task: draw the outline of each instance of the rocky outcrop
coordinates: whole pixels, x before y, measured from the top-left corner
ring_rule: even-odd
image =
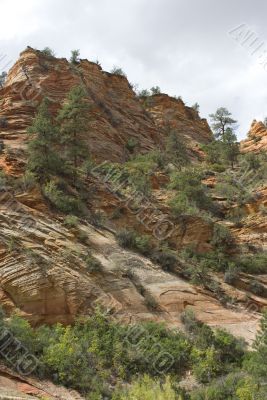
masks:
[[[120,248],[112,233],[102,229],[100,230],[85,222],[80,223],[79,230],[83,232],[82,241],[76,230],[67,229],[60,219],[48,213],[44,214],[19,202],[16,198],[8,202],[1,199],[0,210],[1,214],[0,223],[1,242],[0,255],[0,301],[8,313],[17,310],[35,325],[59,322],[66,324],[73,322],[77,315],[89,315],[98,304],[114,312],[117,318],[127,323],[148,320],[165,322],[169,327],[182,327],[180,319],[181,314],[187,307],[191,307],[200,319],[212,326],[222,326],[230,331],[241,334],[249,341],[254,337],[256,331],[258,316],[242,310],[236,311],[226,308],[215,297],[213,293],[188,283],[178,275],[163,271],[161,267],[142,256]],[[99,270],[91,271],[86,262],[89,248],[93,256],[98,259],[102,266]],[[250,331],[245,330],[249,325]]]
[[[178,98],[178,99],[171,97],[165,94],[157,94],[145,100],[144,103],[146,109],[152,116],[156,124],[161,131],[165,132],[164,138],[166,139],[167,134],[171,131],[175,131],[185,142],[190,154],[194,158],[200,159],[204,158],[204,154],[201,149],[201,145],[209,143],[212,139],[213,135],[206,119],[200,118],[198,111],[185,105],[182,99]]]
[[[245,140],[241,142],[241,150],[244,154],[245,153],[251,152],[258,153],[262,151],[267,151],[267,129],[263,122],[254,120],[248,133],[248,138]]]
[[[83,400],[84,398],[79,395],[75,390],[69,390],[61,386],[58,386],[49,381],[41,380],[35,377],[30,377],[22,376],[4,365],[0,363],[0,398],[8,400],[36,400],[40,399],[53,400]]]
[[[35,325],[59,322],[66,324],[73,322],[77,315],[89,315],[99,302],[113,310],[117,317],[126,322],[149,320],[163,321],[172,327],[182,327],[180,320],[181,313],[190,306],[201,320],[212,326],[220,326],[243,336],[249,341],[255,336],[259,315],[245,311],[245,294],[226,287],[242,306],[239,310],[227,307],[218,300],[213,292],[193,285],[181,278],[179,274],[163,271],[161,267],[141,256],[121,248],[116,241],[112,232],[126,226],[148,234],[143,222],[138,222],[136,214],[130,212],[123,203],[100,182],[91,177],[87,183],[92,186],[92,195],[87,201],[93,210],[102,211],[110,218],[105,228],[99,229],[82,220],[76,229],[67,229],[60,215],[52,213],[36,188],[17,194],[6,192],[0,198],[0,300],[8,312],[18,310]],[[197,111],[185,106],[182,100],[162,94],[151,96],[145,101],[137,98],[125,77],[104,72],[99,65],[83,60],[77,65],[70,64],[67,60],[46,56],[41,52],[28,48],[10,71],[4,87],[0,92],[0,137],[8,147],[0,159],[0,166],[9,175],[17,176],[22,174],[27,160],[24,151],[27,138],[26,131],[42,98],[46,96],[51,100],[51,110],[54,116],[72,87],[79,84],[84,86],[90,106],[90,125],[84,134],[88,144],[88,149],[97,161],[106,160],[123,162],[129,158],[128,140],[134,138],[136,143],[136,153],[162,148],[169,132],[174,129],[184,140],[193,159],[202,159],[201,145],[209,142],[212,137],[207,121],[200,118]],[[213,224],[200,216],[186,217],[181,223],[175,223],[169,242],[173,248],[179,249],[192,244],[202,253],[211,250]],[[166,187],[162,191],[161,182],[166,183],[165,176],[151,177],[153,190],[151,203],[148,208],[144,200],[141,206],[147,210],[154,207],[164,215],[171,219],[168,201],[171,195]],[[255,229],[247,223],[246,228],[236,234],[245,242],[253,230],[265,229],[265,222],[259,221]],[[102,263],[99,270],[91,271],[86,261],[89,252]],[[112,214],[124,207],[121,217],[112,221]],[[214,182],[210,181],[207,185],[213,186]]]
[[[26,129],[30,125],[38,105],[44,96],[48,97],[51,102],[51,110],[56,113],[72,87],[76,85],[84,85],[91,108],[90,115],[90,123],[84,137],[88,143],[88,149],[98,160],[107,159],[120,162],[126,160],[129,156],[127,145],[128,141],[134,139],[136,143],[136,153],[143,152],[162,147],[166,134],[163,128],[166,121],[171,121],[182,135],[189,135],[195,144],[211,140],[211,132],[205,120],[201,120],[195,111],[185,106],[182,101],[171,98],[166,95],[155,96],[151,98],[152,105],[146,109],[142,101],[137,98],[126,77],[105,72],[99,65],[83,59],[76,65],[71,64],[65,59],[59,59],[45,55],[41,52],[28,47],[21,55],[19,59],[9,72],[4,88],[0,90],[0,138],[10,147],[22,147],[26,137]]]

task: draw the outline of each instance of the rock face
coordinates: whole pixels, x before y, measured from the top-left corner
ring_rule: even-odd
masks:
[[[167,132],[172,130],[178,133],[190,150],[190,153],[193,158],[203,158],[203,153],[200,148],[200,145],[206,144],[210,142],[212,138],[212,133],[206,119],[201,119],[198,112],[194,109],[186,106],[185,105],[182,99],[177,99],[164,94],[159,94],[154,96],[145,102],[145,106],[147,110],[152,116],[159,129]]]
[[[112,233],[97,229],[90,224],[81,223],[79,227],[87,237],[81,242],[75,231],[67,230],[60,220],[48,214],[44,214],[20,203],[14,198],[11,203],[2,200],[0,205],[1,209],[0,228],[1,237],[0,262],[0,281],[1,287],[0,296],[1,302],[7,311],[18,310],[34,324],[62,322],[66,324],[72,322],[78,314],[89,315],[98,303],[113,310],[118,318],[125,322],[152,320],[165,322],[172,327],[181,327],[180,316],[187,307],[191,307],[200,319],[212,326],[222,326],[234,333],[238,332],[249,341],[253,338],[257,328],[258,316],[248,313],[243,309],[236,311],[227,309],[214,298],[212,293],[194,286],[177,276],[162,270],[160,266],[137,254],[120,248]],[[89,247],[91,252],[102,264],[101,270],[91,273],[85,261]],[[157,305],[156,310],[151,308],[148,298],[153,298]],[[249,325],[250,331],[245,330]]]
[[[117,317],[127,322],[145,320],[165,321],[171,327],[181,327],[180,315],[188,307],[192,307],[200,319],[213,326],[217,325],[225,327],[234,333],[238,332],[249,341],[254,337],[257,327],[258,316],[248,312],[243,308],[238,311],[224,307],[215,297],[214,293],[192,285],[178,276],[167,272],[147,259],[120,247],[110,231],[96,228],[88,223],[80,223],[79,227],[86,239],[86,243],[79,238],[78,231],[65,228],[62,217],[51,212],[36,189],[15,195],[8,191],[0,194],[0,301],[10,313],[16,308],[34,324],[62,322],[66,324],[72,322],[78,314],[89,315],[98,302],[113,308]],[[0,166],[9,175],[18,176],[22,174],[26,161],[23,151],[26,140],[26,131],[34,116],[37,106],[45,95],[51,102],[51,110],[55,115],[71,88],[76,85],[84,85],[91,108],[89,130],[84,133],[90,151],[98,161],[105,160],[123,162],[130,156],[127,144],[130,139],[136,139],[136,153],[162,148],[169,132],[174,129],[186,142],[192,158],[196,160],[202,157],[200,145],[210,142],[212,136],[207,121],[200,118],[196,111],[186,106],[183,101],[162,94],[149,97],[146,101],[137,98],[125,77],[104,72],[99,65],[83,60],[77,65],[70,64],[67,60],[46,56],[41,52],[28,48],[10,71],[4,87],[0,92],[0,137],[15,153],[9,151],[0,157]],[[200,252],[211,250],[212,224],[199,217],[189,217],[175,228],[170,239],[174,248],[178,249],[194,243]],[[91,191],[95,210],[104,210],[108,216],[122,206],[117,198],[100,184]],[[168,189],[160,190],[160,177],[154,179],[153,205],[168,216]],[[89,250],[103,264],[99,271],[91,272],[85,262]],[[119,223],[135,228],[136,216],[126,212],[111,228],[120,228]],[[240,299],[240,303],[244,305],[245,294],[239,293],[232,294]],[[157,304],[156,310],[152,308],[148,300],[151,296]],[[247,230],[238,234],[246,240]]]
[[[82,400],[85,398],[80,396],[77,392],[73,390],[69,390],[63,387],[54,384],[48,381],[42,381],[37,378],[31,377],[23,377],[14,371],[9,369],[4,365],[0,363],[0,398],[8,400],[36,400],[40,399],[55,400]]]
[[[253,152],[258,153],[262,151],[267,151],[267,129],[263,122],[254,120],[248,133],[248,138],[245,140],[241,142],[241,151],[245,153],[249,152]]]
[[[38,105],[44,96],[48,97],[52,102],[51,109],[54,113],[58,110],[71,88],[76,85],[84,85],[91,108],[90,115],[90,125],[85,133],[89,148],[96,159],[108,159],[112,161],[125,161],[129,155],[127,144],[129,140],[136,139],[136,152],[142,152],[162,147],[166,134],[162,124],[170,121],[176,124],[178,129],[187,134],[196,142],[211,141],[211,132],[205,120],[201,120],[195,111],[185,106],[182,101],[173,99],[166,95],[155,96],[151,99],[152,105],[147,109],[134,93],[126,77],[112,74],[103,71],[100,66],[87,60],[83,60],[77,65],[70,64],[66,59],[59,59],[45,55],[39,51],[28,48],[21,54],[19,59],[9,72],[4,88],[0,92],[0,137],[10,146],[22,145],[25,138],[26,129],[30,125]]]

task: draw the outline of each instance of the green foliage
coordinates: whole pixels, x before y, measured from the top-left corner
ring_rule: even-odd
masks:
[[[89,253],[88,253],[84,259],[85,263],[86,263],[87,269],[90,273],[100,272],[102,269],[102,264],[94,257]]]
[[[131,139],[130,137],[126,143],[126,149],[131,153],[133,153],[135,149],[138,145],[138,140],[135,138],[131,137]]]
[[[245,353],[245,344],[243,340],[237,339],[232,335],[222,329],[218,329],[214,331],[209,327],[196,319],[192,311],[187,309],[182,316],[182,322],[184,323],[186,331],[190,334],[191,340],[194,345],[192,351],[193,370],[195,375],[199,381],[205,383],[209,382],[215,377],[233,370],[237,367],[241,366],[242,359]]]
[[[47,47],[46,47],[41,51],[44,55],[48,56],[53,57],[55,57],[55,53],[51,48]]]
[[[79,165],[87,159],[89,151],[87,144],[84,139],[84,135],[88,126],[88,113],[90,108],[86,99],[86,94],[82,86],[75,86],[70,92],[63,106],[58,115],[57,119],[60,126],[60,137],[64,155],[65,163],[71,167],[73,172],[73,178],[77,178],[77,170]]]
[[[264,285],[260,283],[260,282],[256,280],[251,280],[249,284],[249,290],[256,295],[260,296],[264,296],[267,292],[267,290]]]
[[[179,169],[187,165],[191,162],[187,153],[187,149],[184,141],[178,133],[174,131],[171,131],[167,139],[166,146],[166,156],[168,161],[172,163]]]
[[[212,241],[213,246],[218,249],[227,249],[234,245],[234,239],[228,227],[217,223],[218,224],[214,224],[213,234]]]
[[[74,214],[81,215],[85,213],[84,205],[82,203],[79,198],[76,198],[71,195],[67,194],[61,189],[57,183],[53,181],[50,181],[45,184],[43,188],[43,192],[44,196],[48,199],[53,206],[60,211],[67,214],[73,213]]]
[[[195,214],[197,209],[214,212],[214,207],[211,199],[208,194],[207,189],[202,183],[203,174],[195,169],[192,168],[171,174],[171,181],[169,187],[178,191],[178,195],[175,196],[173,200],[171,200],[170,205],[172,208],[173,212],[177,215],[185,213],[191,214]]]
[[[144,255],[149,255],[152,249],[151,240],[150,236],[146,235],[139,235],[134,231],[132,231],[125,229],[120,231],[117,234],[117,238],[118,242],[122,247],[134,250]]]
[[[147,374],[145,376],[139,379],[131,385],[129,389],[118,391],[120,392],[115,393],[112,399],[115,400],[177,400],[182,399],[173,388],[171,382],[170,378],[167,377],[163,384],[151,378]]]
[[[225,272],[224,277],[224,282],[230,285],[234,285],[236,282],[239,275],[239,270],[234,263],[230,264],[229,264],[228,268]]]
[[[75,65],[79,63],[80,51],[77,49],[73,50],[71,52],[70,62]]]
[[[49,110],[49,100],[44,99],[39,107],[35,118],[31,126],[28,130],[30,137],[28,148],[29,152],[28,169],[35,174],[40,181],[44,181],[48,179],[49,176],[62,172],[62,161],[59,157],[55,149],[55,147],[59,141],[58,131],[55,125]]]
[[[241,270],[246,273],[255,274],[266,274],[267,272],[267,252],[263,252],[261,253],[257,253],[252,256],[245,256],[241,257],[237,260],[240,270]]]
[[[77,226],[79,222],[79,218],[78,220],[77,216],[72,215],[68,215],[64,218],[64,222],[63,222],[65,226],[69,228],[73,228],[77,227]]]
[[[231,128],[235,127],[237,121],[236,121],[230,116],[232,115],[226,108],[222,107],[217,109],[215,113],[210,115],[210,116],[212,123],[212,127],[216,138],[223,139],[224,136],[227,128]]]
[[[152,95],[154,95],[161,94],[161,90],[159,86],[155,86],[150,89]]]
[[[265,311],[262,317],[260,324],[260,328],[253,346],[254,347],[254,351],[248,354],[244,366],[247,371],[253,376],[255,380],[259,385],[262,383],[266,383],[267,375],[267,312]],[[265,388],[266,390],[266,385]]]
[[[235,164],[233,163],[237,161],[237,158],[239,154],[239,143],[237,142],[237,138],[235,134],[233,133],[232,129],[228,127],[222,137],[223,143],[223,153],[226,160],[231,163],[232,169],[234,165]]]
[[[126,77],[126,75],[124,71],[122,70],[123,69],[117,66],[113,66],[112,71],[111,69],[111,74],[117,75],[120,76]]]

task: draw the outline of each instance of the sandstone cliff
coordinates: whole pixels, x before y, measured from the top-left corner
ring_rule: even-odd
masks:
[[[17,309],[35,324],[60,322],[71,323],[78,314],[89,314],[98,300],[111,303],[117,315],[126,321],[153,320],[165,321],[171,326],[180,326],[180,315],[187,306],[191,306],[199,318],[211,325],[222,326],[251,340],[256,332],[258,316],[245,311],[247,292],[229,287],[224,288],[241,304],[241,311],[227,308],[220,303],[213,292],[194,286],[178,276],[162,270],[158,265],[143,257],[119,247],[112,232],[125,225],[136,227],[136,218],[125,211],[117,221],[109,222],[105,228],[100,229],[81,220],[79,228],[87,238],[84,244],[75,231],[65,228],[62,216],[51,212],[39,192],[25,188],[20,195],[7,189],[0,202],[1,211],[0,226],[1,243],[0,252],[0,290],[1,302],[9,312]],[[212,135],[206,120],[200,118],[197,112],[184,104],[182,100],[162,94],[152,96],[146,101],[137,97],[125,77],[104,72],[99,65],[82,59],[78,65],[72,65],[65,59],[59,59],[45,55],[41,52],[28,48],[9,72],[4,88],[0,90],[0,136],[7,148],[0,158],[0,165],[8,175],[19,176],[23,174],[27,160],[24,151],[27,139],[26,131],[42,98],[46,95],[51,101],[51,110],[56,113],[73,85],[84,84],[91,107],[90,118],[90,128],[84,133],[94,159],[124,162],[130,157],[127,142],[134,137],[137,144],[136,153],[162,148],[169,129],[174,129],[185,140],[192,159],[198,160],[204,157],[200,146],[211,141]],[[176,223],[170,239],[175,250],[194,243],[200,252],[211,250],[212,224],[199,216],[187,218],[182,225]],[[92,180],[92,196],[88,201],[94,210],[103,212],[110,218],[113,212],[121,207],[120,201],[101,184]],[[241,244],[252,238],[257,242],[265,243],[265,220],[259,219],[255,227],[255,217],[241,229],[234,232]],[[170,194],[161,184],[165,177],[153,176],[153,205],[168,215],[169,211],[166,204]],[[101,271],[90,273],[84,260],[88,250],[103,264]],[[148,306],[144,293],[153,297],[158,305],[157,311]],[[265,306],[265,300],[251,298],[251,302]],[[255,209],[258,217],[257,205],[247,205]],[[143,288],[140,294],[140,282]]]
[[[166,135],[163,125],[167,122],[172,124],[188,137],[193,139],[195,148],[200,143],[210,141],[212,136],[210,129],[206,121],[201,119],[195,111],[185,106],[182,101],[171,98],[167,95],[153,96],[151,100],[151,105],[146,108],[133,91],[126,77],[105,72],[100,66],[87,60],[83,60],[77,65],[70,64],[66,59],[59,59],[45,55],[41,52],[28,47],[21,55],[19,59],[9,72],[4,88],[0,90],[0,139],[4,139],[5,143],[10,146],[22,145],[26,137],[26,130],[33,118],[37,107],[43,97],[48,97],[52,103],[52,110],[56,112],[73,86],[82,84],[85,88],[91,108],[90,116],[91,124],[85,135],[92,153],[97,159],[108,159],[112,161],[125,161],[129,155],[126,144],[131,139],[135,139],[137,144],[137,151],[142,152],[161,147]]]
[[[262,151],[266,151],[267,149],[267,129],[263,122],[254,120],[251,125],[250,129],[248,133],[248,138],[245,140],[241,142],[241,151],[245,153],[249,152],[253,152],[258,153]]]

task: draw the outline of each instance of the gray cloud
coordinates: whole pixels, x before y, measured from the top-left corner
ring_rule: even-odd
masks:
[[[130,81],[138,83],[140,88],[148,88],[154,85],[159,85],[163,91],[172,95],[181,95],[186,103],[190,105],[197,101],[200,105],[201,115],[206,117],[219,106],[226,106],[239,121],[239,137],[244,138],[253,118],[262,119],[267,115],[267,94],[265,88],[267,81],[267,72],[247,50],[229,36],[228,31],[244,22],[255,31],[267,47],[267,27],[265,21],[267,3],[262,0],[233,0],[222,3],[211,0],[88,0],[23,0],[1,0],[0,53],[6,53],[8,58],[15,62],[20,52],[28,45],[38,48],[52,47],[59,57],[69,57],[71,48],[79,48],[82,57],[93,60],[97,58],[101,61],[103,68],[109,70],[115,64],[120,66],[126,71]]]

